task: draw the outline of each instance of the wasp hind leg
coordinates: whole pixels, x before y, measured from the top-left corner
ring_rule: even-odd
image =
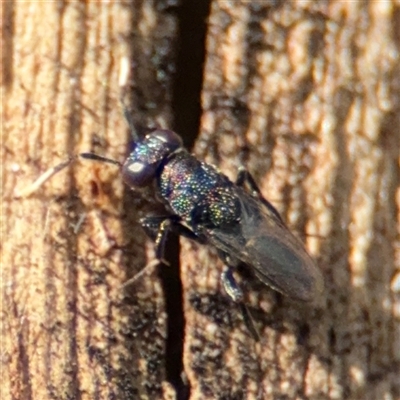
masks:
[[[257,342],[261,339],[255,325],[254,321],[249,310],[243,301],[243,292],[242,290],[236,281],[233,275],[234,267],[228,266],[226,270],[221,274],[221,280],[225,290],[228,295],[235,303],[239,305],[242,316],[245,324],[247,328],[253,337]]]

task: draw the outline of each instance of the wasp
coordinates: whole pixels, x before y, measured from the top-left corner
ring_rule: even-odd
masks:
[[[172,232],[201,244],[213,246],[226,267],[221,275],[222,284],[229,297],[240,306],[245,323],[257,340],[258,335],[250,314],[243,301],[244,295],[234,276],[233,272],[242,264],[250,268],[261,282],[284,295],[303,301],[311,301],[322,291],[323,281],[321,273],[305,249],[301,241],[292,234],[273,205],[263,197],[254,179],[246,169],[240,167],[236,182],[232,181],[213,166],[199,160],[185,149],[181,138],[177,133],[166,129],[156,129],[142,137],[136,132],[126,107],[123,102],[123,109],[133,136],[133,148],[127,159],[123,163],[92,153],[80,153],[79,157],[114,164],[120,167],[123,179],[130,188],[141,188],[154,184],[157,196],[165,206],[165,215],[144,217],[140,221],[144,229],[155,241],[155,253],[158,260],[163,263],[167,235]],[[68,161],[47,172],[32,185],[32,191],[36,190],[43,182],[70,163]]]
[[[225,265],[221,280],[225,291],[234,302],[240,305],[245,322],[255,337],[258,337],[250,315],[243,301],[243,292],[232,274],[241,263],[253,270],[255,275],[261,282],[284,295],[303,301],[311,301],[322,291],[323,281],[321,273],[305,249],[301,241],[292,234],[273,205],[264,198],[251,174],[244,168],[239,169],[237,180],[233,182],[213,166],[199,160],[185,149],[181,138],[177,133],[166,129],[156,129],[141,139],[130,124],[134,141],[132,150],[124,164],[92,153],[79,154],[84,158],[117,164],[121,169],[123,179],[130,188],[142,188],[154,183],[157,196],[165,206],[165,216],[148,216],[139,220],[147,233],[152,232],[155,238],[156,256],[161,262],[164,258],[164,251],[167,235],[172,232],[204,245],[212,245]]]

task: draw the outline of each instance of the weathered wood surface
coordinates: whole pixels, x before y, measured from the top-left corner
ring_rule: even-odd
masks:
[[[190,383],[190,399],[400,399],[399,210],[400,80],[400,4],[396,2],[265,2],[211,1],[207,35],[200,131],[193,150],[234,179],[242,161],[254,175],[265,196],[280,210],[287,223],[302,236],[325,277],[326,291],[314,305],[297,304],[250,280],[244,285],[247,299],[263,339],[256,344],[246,331],[237,308],[229,302],[218,279],[223,266],[212,250],[181,240],[181,272],[185,326],[182,357],[185,381]],[[134,71],[132,78],[135,118],[142,126],[153,121],[166,127],[178,127],[187,144],[196,133],[184,130],[193,117],[193,103],[188,100],[192,90],[188,60],[200,44],[187,45],[196,37],[187,21],[188,9],[176,7],[173,2],[145,1],[129,3],[7,2],[2,5],[3,42],[2,77],[3,104],[2,167],[2,345],[2,399],[175,398],[170,354],[179,354],[180,335],[167,341],[168,320],[177,320],[170,303],[163,299],[168,287],[156,272],[150,272],[136,285],[122,290],[121,286],[154,256],[138,223],[138,210],[146,210],[146,199],[125,189],[115,167],[88,162],[77,162],[27,198],[15,199],[16,192],[36,179],[43,171],[74,154],[88,149],[122,161],[130,138],[119,104],[118,74],[121,57],[130,57]],[[184,398],[181,381],[178,396]],[[187,55],[176,49],[179,42]]]

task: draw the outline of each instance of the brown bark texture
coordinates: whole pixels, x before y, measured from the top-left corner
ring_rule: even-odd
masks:
[[[399,178],[400,118],[400,1],[343,2],[210,1],[207,15],[194,13],[191,1],[136,0],[132,2],[2,2],[2,98],[1,331],[1,399],[400,399],[400,201]],[[224,266],[213,249],[182,239],[179,259],[167,267],[150,266],[135,284],[122,286],[154,258],[154,249],[139,224],[140,216],[157,208],[151,191],[128,191],[116,166],[77,160],[28,196],[17,197],[46,170],[85,150],[122,161],[128,152],[129,132],[120,107],[118,82],[121,59],[130,59],[133,120],[139,126],[183,127],[193,119],[191,58],[202,44],[205,48],[199,133],[194,144],[194,153],[233,179],[242,163],[253,175],[262,192],[280,212],[290,228],[300,236],[325,277],[325,290],[313,304],[303,304],[281,296],[248,275],[237,274],[261,339],[256,343],[246,328],[239,308],[228,299],[219,280]],[[179,268],[181,306],[171,302],[168,290]],[[205,44],[194,42],[198,20],[207,22]],[[179,131],[186,144],[198,132]],[[183,312],[184,331],[178,316]]]

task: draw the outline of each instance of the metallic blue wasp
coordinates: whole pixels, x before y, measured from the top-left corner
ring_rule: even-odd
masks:
[[[199,160],[184,148],[180,136],[172,131],[158,128],[142,138],[137,132],[125,105],[122,100],[124,113],[130,127],[134,141],[132,152],[123,164],[117,161],[91,153],[81,153],[79,157],[115,164],[121,168],[124,181],[132,188],[140,188],[155,183],[156,191],[165,207],[165,215],[144,217],[141,221],[143,228],[155,239],[157,260],[163,261],[166,238],[171,231],[202,244],[214,246],[226,267],[221,276],[222,282],[226,292],[233,301],[240,305],[245,323],[256,338],[257,333],[248,310],[243,301],[243,293],[232,273],[241,263],[251,268],[260,281],[286,296],[304,301],[312,301],[323,288],[323,279],[321,273],[301,243],[286,226],[278,212],[262,195],[250,173],[240,168],[235,184],[214,167]],[[73,158],[46,172],[36,182],[16,196],[26,196],[37,190],[45,181],[65,167],[77,157]]]
[[[81,153],[80,157],[118,164],[121,168],[124,181],[132,188],[140,188],[155,183],[156,192],[165,206],[166,215],[146,217],[141,220],[143,227],[155,237],[157,259],[163,260],[166,237],[171,231],[202,244],[215,246],[226,267],[221,277],[224,288],[232,300],[240,305],[245,322],[255,337],[257,336],[251,317],[243,301],[243,292],[235,280],[233,272],[242,262],[252,269],[260,281],[281,293],[295,299],[310,301],[322,290],[323,282],[322,275],[300,241],[294,236],[286,226],[278,212],[262,195],[250,173],[243,169],[239,170],[237,181],[234,183],[212,166],[200,161],[184,148],[180,136],[172,131],[163,129],[156,129],[142,138],[136,133],[132,123],[130,124],[134,140],[133,150],[123,164],[91,153]],[[130,121],[126,108],[124,108],[125,115]]]

